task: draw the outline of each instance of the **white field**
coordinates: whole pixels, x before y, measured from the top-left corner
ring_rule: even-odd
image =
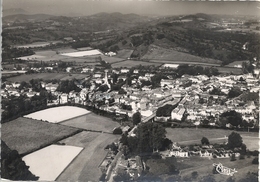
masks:
[[[68,106],[59,106],[61,107],[57,107],[46,109],[36,112],[26,115],[23,117],[46,121],[53,123],[58,123],[65,120],[73,118],[90,113],[90,111],[78,107]]]
[[[72,161],[81,151],[84,148],[72,146],[56,145],[52,145],[47,147],[27,155],[23,158],[23,160],[29,168],[29,169],[34,175],[39,176],[39,180],[42,181],[55,181],[56,179]]]
[[[95,49],[96,50],[81,51],[68,53],[60,54],[64,56],[75,57],[81,57],[85,56],[98,55],[103,55],[99,50]]]

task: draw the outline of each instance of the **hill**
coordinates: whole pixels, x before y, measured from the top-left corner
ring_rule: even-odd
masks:
[[[3,21],[28,21],[32,20],[36,21],[40,21],[48,19],[52,17],[54,17],[54,15],[44,14],[35,14],[31,15],[25,14],[12,14],[14,15],[10,15],[3,17]]]
[[[30,13],[24,10],[25,9],[17,8],[13,8],[9,9],[5,9],[2,11],[3,15],[3,17],[11,15],[20,14],[28,14]]]

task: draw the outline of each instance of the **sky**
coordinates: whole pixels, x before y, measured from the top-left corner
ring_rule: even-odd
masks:
[[[216,14],[227,14],[250,15],[260,15],[260,2],[253,1],[241,2],[230,2],[203,2],[199,1],[190,2],[189,0],[185,0],[185,2],[177,2],[173,0],[168,1],[148,0],[3,0],[2,4],[3,10],[14,8],[20,8],[32,14],[42,13],[46,14],[59,15],[75,15],[90,15],[102,12],[119,12],[125,14],[133,13],[141,15],[168,15],[191,14],[197,13]]]

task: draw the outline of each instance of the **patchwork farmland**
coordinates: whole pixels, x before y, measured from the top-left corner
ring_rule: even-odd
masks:
[[[23,81],[28,82],[32,79],[52,80],[54,79],[61,80],[69,80],[78,79],[82,79],[86,78],[86,75],[84,74],[79,74],[57,73],[39,73],[35,74],[25,74],[13,77],[7,78],[8,81],[15,82],[19,81],[21,82]]]
[[[57,179],[57,181],[66,181],[70,178],[70,181],[97,181],[101,175],[101,170],[97,167],[101,164],[107,153],[104,149],[110,143],[118,141],[120,137],[119,135],[114,135],[102,133],[92,132],[83,131],[83,132],[77,134],[73,136],[60,141],[60,143],[64,143],[66,145],[70,145],[84,148],[80,154],[77,157],[64,171]]]
[[[13,150],[17,150],[19,154],[24,154],[32,152],[49,145],[69,136],[71,136],[79,132],[79,130],[68,126],[59,125],[46,122],[27,118],[21,117],[15,120],[2,124],[1,137],[4,142]]]
[[[151,65],[159,66],[163,64],[164,63],[160,63],[150,62],[135,60],[137,61],[133,60],[128,60],[120,62],[119,62],[112,64],[112,67],[115,68],[125,67],[129,68],[140,65],[146,66]]]
[[[112,133],[113,129],[116,127],[120,126],[120,124],[107,117],[99,116],[93,113],[89,113],[89,114],[72,119],[66,121],[61,123],[62,124],[67,126],[71,126],[76,128],[95,131],[100,131],[105,132]]]

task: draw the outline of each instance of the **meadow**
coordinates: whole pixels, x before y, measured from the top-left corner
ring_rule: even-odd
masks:
[[[17,45],[14,47],[21,48],[27,48],[32,47],[30,48],[43,47],[51,44],[48,42],[34,42],[34,43],[23,45]]]
[[[187,53],[177,51],[170,49],[163,48],[155,45],[150,45],[149,48],[148,52],[142,57],[142,59],[151,60],[158,60],[162,62],[167,63],[164,61],[168,61],[191,62],[197,62],[208,63],[217,64],[221,64],[221,61],[209,58],[205,58],[197,56],[192,55]]]
[[[55,124],[50,123],[42,121],[27,118],[21,117],[15,120],[2,124],[1,133],[1,137],[12,150],[17,150],[19,154],[25,154],[29,153],[58,141],[69,136],[76,134],[79,130],[71,127]]]
[[[133,50],[127,49],[122,49],[121,51],[120,49],[115,57],[119,58],[128,59],[131,55],[133,52]]]
[[[201,144],[201,140],[203,136],[204,137],[208,138],[210,143],[222,143],[227,141],[227,137],[234,131],[221,129],[215,129],[197,128],[199,129],[191,128],[166,128],[167,133],[166,136],[168,138],[174,142],[176,142],[182,145],[199,144]],[[235,131],[241,135],[244,143],[247,145],[248,149],[253,150],[257,149],[259,145],[258,142],[259,141],[258,137],[258,133],[254,132],[239,132]]]
[[[226,181],[229,177],[230,176],[219,174],[213,174],[213,163],[217,163],[216,164],[220,163],[224,166],[229,168],[234,169],[238,172],[234,174],[235,181],[237,181],[245,177],[248,172],[257,172],[258,170],[258,165],[256,165],[252,164],[253,157],[247,158],[240,160],[241,159],[236,159],[236,161],[230,161],[230,158],[215,159],[211,159],[198,157],[196,156],[197,157],[184,158],[178,159],[178,162],[182,164],[183,166],[187,166],[180,170],[181,172],[181,176],[185,179],[192,179],[192,172],[196,171],[198,174],[197,180],[198,179],[202,177],[210,174],[214,177],[216,181]]]
[[[120,126],[120,124],[116,122],[109,118],[97,115],[95,113],[91,113],[89,114],[72,119],[65,121],[61,123],[63,125],[70,126],[82,129],[105,132],[112,133],[113,129],[116,127]]]
[[[102,174],[99,166],[102,162],[105,157],[106,157],[107,153],[104,149],[107,145],[113,142],[118,141],[120,137],[119,135],[115,135],[95,132],[90,132],[84,131],[73,136],[60,141],[60,143],[84,148],[82,151],[72,162],[57,179],[57,181],[97,181]]]
[[[146,66],[151,65],[159,66],[163,64],[163,62],[161,63],[151,62],[132,60],[128,60],[120,62],[119,62],[112,64],[112,67],[115,68],[125,67],[129,68],[140,65]]]
[[[87,110],[82,108],[70,106],[61,106],[59,107],[49,108],[26,115],[24,117],[33,119],[47,121],[51,123],[58,123],[67,120],[84,115],[85,115],[91,112]]]
[[[21,82],[23,81],[28,82],[33,79],[51,80],[55,79],[60,80],[67,80],[78,79],[82,79],[86,78],[86,75],[84,74],[78,74],[60,73],[38,73],[36,74],[25,74],[13,77],[7,78],[8,81],[15,82]]]

